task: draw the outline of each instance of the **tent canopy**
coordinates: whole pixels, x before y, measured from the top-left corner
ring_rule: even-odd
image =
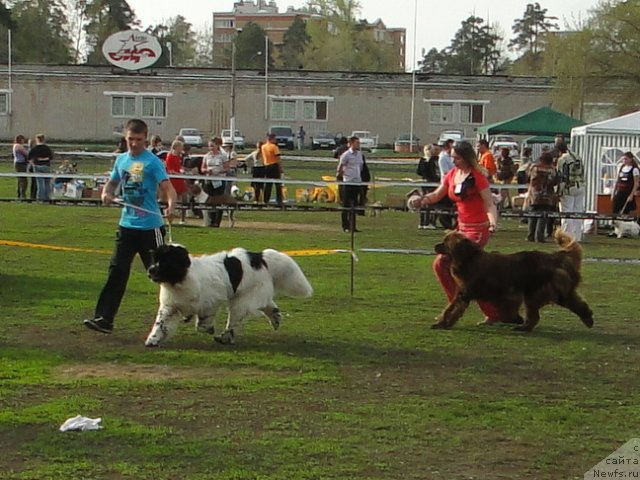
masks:
[[[624,134],[629,134],[634,135],[640,134],[640,111],[636,111],[625,115],[610,119],[578,127],[572,131],[572,135],[585,135],[590,133],[597,134],[615,134],[619,135]]]
[[[478,130],[481,134],[493,135],[497,134],[534,135],[552,136],[559,134],[569,136],[573,127],[579,126],[585,123],[576,119],[547,107],[543,107],[538,109],[504,121],[480,127]]]

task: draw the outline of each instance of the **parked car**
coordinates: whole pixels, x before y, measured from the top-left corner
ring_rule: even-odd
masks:
[[[272,126],[269,130],[269,134],[276,134],[276,142],[278,146],[291,150],[293,150],[295,145],[295,136],[293,131],[291,127],[287,126]]]
[[[232,138],[230,129],[223,129],[220,135],[224,143],[233,142],[235,149],[243,149],[245,146],[245,138],[239,130],[235,130],[235,134]]]
[[[334,135],[330,133],[326,132],[315,133],[311,138],[311,144],[313,150],[320,149],[332,149],[336,148],[336,140]]]
[[[192,146],[200,148],[204,145],[204,141],[202,136],[198,129],[192,128],[183,128],[179,130],[178,136],[181,136],[184,140],[184,142]]]
[[[407,153],[412,152],[418,152],[420,139],[414,134],[412,140],[410,140],[411,136],[408,132],[407,134],[399,134],[394,141],[394,151],[397,152]]]
[[[489,145],[493,152],[498,152],[502,148],[509,148],[511,157],[515,157],[519,156],[519,145],[517,141],[511,136],[505,135],[497,135],[491,139]]]
[[[464,137],[464,131],[460,130],[445,130],[441,132],[438,138],[438,144],[441,145],[447,140],[462,141]]]
[[[355,136],[359,138],[360,142],[360,148],[363,150],[372,150],[373,148],[377,148],[378,144],[378,135],[374,135],[369,131],[352,131],[351,137]]]

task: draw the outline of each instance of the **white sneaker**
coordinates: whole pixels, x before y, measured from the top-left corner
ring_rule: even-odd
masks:
[[[436,229],[435,225],[429,224],[430,225],[423,226],[423,229],[429,230],[433,230]]]

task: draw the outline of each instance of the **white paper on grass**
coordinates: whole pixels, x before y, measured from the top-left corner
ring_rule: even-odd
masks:
[[[100,424],[102,420],[101,418],[97,418],[93,419],[79,415],[68,419],[60,426],[59,430],[62,432],[79,430],[80,431],[93,430],[97,430],[103,428]]]

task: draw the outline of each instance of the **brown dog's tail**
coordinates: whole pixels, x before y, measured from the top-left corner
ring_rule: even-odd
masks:
[[[581,245],[569,234],[559,228],[554,231],[554,239],[562,251],[566,252],[573,262],[579,272],[580,271],[582,262],[583,252]]]

